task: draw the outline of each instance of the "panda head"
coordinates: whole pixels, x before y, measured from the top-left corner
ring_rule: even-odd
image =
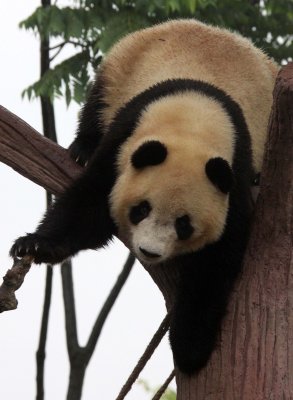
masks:
[[[196,251],[208,244],[218,240],[224,230],[228,207],[228,196],[233,180],[233,174],[228,162],[220,157],[209,157],[204,153],[195,157],[192,150],[183,145],[174,147],[174,143],[164,143],[159,140],[147,140],[135,145],[132,152],[122,152],[125,164],[121,171],[111,194],[111,214],[118,228],[120,236],[142,263],[151,264],[163,262],[179,255]]]
[[[182,92],[162,97],[152,102],[142,111],[134,128],[120,147],[116,158],[117,178],[110,195],[110,212],[118,230],[118,235],[124,242],[144,264],[160,263],[183,254],[194,252],[213,242],[219,240],[225,228],[229,203],[229,195],[234,179],[231,167],[234,155],[235,129],[230,117],[219,102],[212,98],[196,92]]]

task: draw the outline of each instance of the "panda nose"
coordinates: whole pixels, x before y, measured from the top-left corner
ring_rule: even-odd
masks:
[[[150,252],[141,247],[139,247],[139,249],[141,252],[142,253],[146,256],[150,258],[159,258],[160,256],[159,254]]]

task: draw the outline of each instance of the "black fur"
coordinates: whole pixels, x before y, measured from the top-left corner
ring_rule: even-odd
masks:
[[[220,157],[210,159],[206,164],[205,169],[207,175],[213,184],[219,188],[225,194],[229,193],[233,184],[233,173],[230,166],[229,166],[228,162]]]
[[[175,221],[175,229],[179,240],[185,240],[189,239],[194,231],[194,229],[191,224],[190,219],[191,218],[187,215],[182,215],[184,216],[178,217]]]
[[[116,178],[116,156],[120,147],[132,133],[143,111],[147,105],[162,97],[175,95],[184,91],[202,93],[218,101],[230,117],[235,129],[235,149],[232,166],[234,181],[229,197],[229,210],[224,233],[218,242],[207,246],[198,252],[179,257],[176,261],[180,267],[181,279],[176,298],[170,332],[170,339],[176,365],[184,372],[189,373],[197,371],[206,364],[215,345],[219,328],[233,284],[241,269],[241,264],[248,236],[251,211],[250,192],[250,185],[253,175],[249,132],[241,108],[225,92],[205,82],[181,79],[162,82],[136,96],[118,112],[107,133],[102,138],[97,129],[98,122],[95,101],[103,106],[103,95],[93,88],[91,103],[85,106],[79,127],[79,137],[83,138],[78,145],[79,155],[85,146],[86,159],[89,153],[89,147],[94,148],[99,144],[95,154],[84,173],[56,202],[48,212],[35,233],[17,240],[11,250],[12,255],[32,254],[38,263],[43,262],[55,263],[84,249],[104,246],[110,240],[116,229],[109,213],[108,197]]]
[[[137,169],[143,168],[147,166],[152,166],[160,164],[166,159],[167,155],[167,149],[165,145],[160,142],[155,140],[151,140],[144,143],[134,152],[131,158],[132,165]]]
[[[94,153],[100,142],[102,136],[103,130],[101,119],[101,115],[104,109],[108,106],[103,100],[104,88],[104,80],[102,74],[99,74],[93,83],[86,102],[81,111],[78,127],[76,135],[77,135],[76,139],[72,142],[69,148],[70,154],[75,161],[82,166],[86,165]]]
[[[206,365],[216,345],[219,331],[233,285],[241,270],[242,262],[248,238],[252,206],[250,201],[248,180],[243,182],[237,180],[230,191],[229,210],[225,230],[219,241],[204,248],[194,253],[178,257],[176,261],[179,265],[181,278],[176,298],[170,330],[170,341],[177,367],[183,372],[190,374],[198,371]]]
[[[130,209],[129,216],[129,218],[130,222],[134,225],[136,225],[143,220],[148,217],[152,209],[150,203],[147,201],[145,200],[134,206]]]

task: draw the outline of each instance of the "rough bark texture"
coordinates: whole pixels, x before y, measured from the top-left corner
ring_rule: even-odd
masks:
[[[0,106],[0,161],[8,165],[21,174],[44,188],[53,194],[58,195],[80,174],[81,168],[71,160],[66,150],[50,140],[43,137],[24,121],[4,108]]]
[[[8,270],[6,274],[3,278],[3,282],[0,288],[0,312],[8,311],[16,309],[18,302],[15,295],[15,291],[19,289],[23,282],[26,275],[30,269],[32,261],[31,257],[26,256],[21,260],[15,259],[12,268]]]
[[[244,263],[243,274],[235,288],[229,307],[229,311],[223,325],[218,348],[214,353],[208,366],[197,376],[189,378],[177,373],[178,400],[281,400],[293,399],[293,253],[292,249],[293,235],[293,63],[282,70],[277,80],[274,95],[274,104],[269,126],[269,134],[263,169],[260,193],[257,203],[252,231]]]
[[[178,400],[288,400],[293,398],[293,256],[292,252],[293,214],[293,63],[282,69],[277,80],[274,96],[274,104],[270,122],[268,143],[265,158],[260,194],[258,199],[250,241],[244,263],[243,273],[236,286],[229,305],[229,311],[223,325],[218,347],[214,353],[207,367],[197,376],[189,377],[177,372]],[[56,194],[60,193],[80,172],[79,168],[71,162],[65,150],[41,137],[25,124],[2,108],[0,112],[0,159],[30,179]],[[177,272],[175,267],[166,269],[149,269],[150,274],[163,293],[168,309],[172,304],[176,286]]]

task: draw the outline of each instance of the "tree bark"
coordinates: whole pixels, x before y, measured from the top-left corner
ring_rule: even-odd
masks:
[[[67,150],[50,140],[45,138],[25,122],[21,119],[0,105],[0,161],[11,167],[25,177],[43,187],[51,193],[55,195],[60,195],[71,182],[78,177],[82,170],[70,157]]]
[[[228,312],[223,324],[217,348],[214,352],[208,365],[197,375],[189,377],[177,371],[176,375],[178,391],[176,400],[276,400],[293,398],[293,258],[292,250],[293,228],[293,64],[289,64],[281,70],[277,79],[274,95],[274,103],[270,121],[269,134],[262,175],[260,194],[256,205],[255,216],[242,274],[235,286],[230,302]],[[0,159],[27,177],[55,194],[59,194],[80,172],[80,168],[70,160],[65,150],[41,137],[24,123],[4,109],[0,107]],[[168,308],[172,305],[176,289],[178,271],[175,267],[147,269],[163,294]]]
[[[274,95],[274,103],[269,126],[269,133],[262,174],[260,193],[257,203],[251,235],[244,262],[243,273],[236,286],[230,302],[227,316],[223,324],[218,346],[207,367],[196,376],[190,377],[177,373],[178,400],[281,400],[293,399],[293,253],[292,249],[293,235],[293,63],[281,71],[277,80]]]

